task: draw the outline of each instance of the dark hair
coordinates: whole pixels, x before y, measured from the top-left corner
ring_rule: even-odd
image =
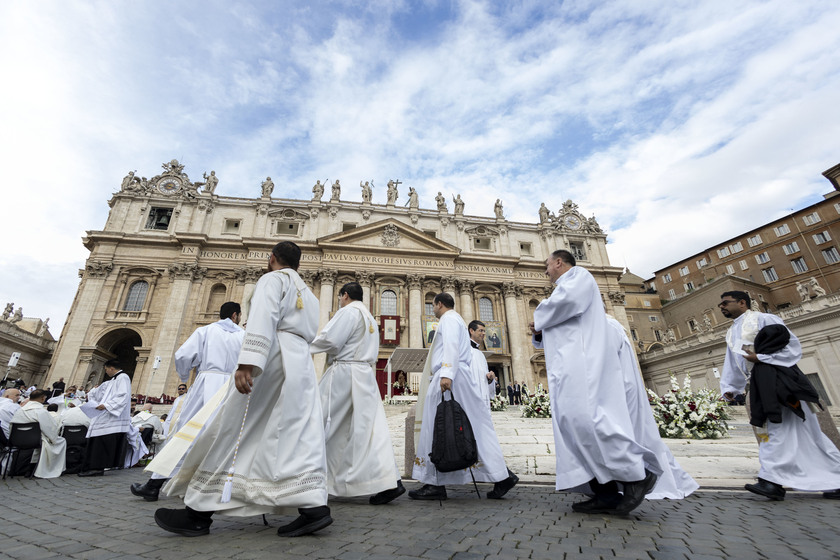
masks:
[[[179,390],[183,386],[186,391],[187,387],[186,383],[180,383],[177,387]]]
[[[103,367],[110,367],[114,368],[118,370],[122,369],[119,360],[115,359],[109,359],[111,360],[107,360],[104,364]]]
[[[241,313],[241,307],[239,303],[230,301],[223,304],[220,309],[220,319],[224,320],[231,317],[235,313]]]
[[[449,309],[454,309],[454,299],[450,294],[445,292],[441,292],[435,296],[433,302],[436,303],[441,303],[445,307]]]
[[[31,392],[29,396],[30,400],[36,400],[47,395],[48,393],[47,391],[39,389],[36,389]]]
[[[576,261],[574,257],[570,252],[566,250],[561,249],[553,251],[550,256],[554,259],[559,259],[571,266],[576,266]]]
[[[486,327],[486,326],[483,322],[476,320],[472,320],[468,325],[468,330],[471,331],[476,331],[479,326]]]
[[[299,267],[301,255],[301,248],[293,242],[289,241],[283,241],[272,247],[272,253],[278,262],[291,268],[296,271]]]
[[[58,408],[58,404],[54,403],[47,405],[47,411],[50,412],[57,412],[59,407]]]
[[[351,300],[358,301],[363,301],[363,290],[361,286],[358,282],[349,282],[340,288],[339,292],[339,296],[344,295],[345,293],[349,296]]]
[[[732,297],[736,302],[745,301],[748,308],[751,306],[751,299],[749,295],[743,291],[735,290],[733,291],[727,291],[720,295],[721,299],[728,296]]]

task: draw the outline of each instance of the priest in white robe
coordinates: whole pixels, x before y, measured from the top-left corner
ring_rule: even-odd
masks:
[[[308,347],[317,334],[319,316],[318,301],[297,273],[301,252],[296,244],[285,240],[274,247],[269,262],[269,272],[258,281],[252,300],[246,334],[234,380],[214,417],[197,436],[183,461],[183,465],[163,490],[168,494],[185,494],[186,509],[159,509],[155,514],[155,522],[165,530],[189,536],[208,534],[214,512],[234,516],[249,516],[270,513],[284,513],[285,508],[298,508],[300,515],[295,521],[278,529],[278,535],[290,537],[313,533],[333,523],[327,503],[325,436],[316,375]]]
[[[34,390],[30,395],[29,402],[18,409],[10,422],[22,424],[34,422],[38,422],[41,434],[41,448],[33,452],[31,462],[38,463],[33,475],[40,478],[56,478],[60,476],[65,468],[66,441],[59,434],[58,423],[46,409],[44,404],[49,393],[43,390]]]
[[[759,440],[759,466],[758,483],[744,485],[748,491],[779,501],[785,499],[785,486],[804,491],[825,491],[823,497],[840,500],[840,451],[821,430],[815,412],[803,401],[800,406],[804,419],[799,418],[789,407],[782,407],[781,422],[767,421],[755,430]],[[793,368],[802,357],[801,345],[797,337],[788,328],[789,342],[783,349],[771,354],[755,354],[754,342],[760,330],[769,325],[785,325],[776,315],[752,311],[750,307],[750,296],[744,291],[730,291],[722,294],[719,306],[723,315],[734,320],[726,335],[727,348],[721,376],[721,391],[728,400],[745,391],[753,365],[758,362],[786,368]]]
[[[623,326],[611,316],[606,317],[616,339],[615,343],[619,348],[619,357],[624,378],[624,392],[636,440],[639,444],[655,453],[658,463],[656,470],[662,470],[653,489],[645,498],[649,499],[681,499],[693,493],[699,486],[693,478],[683,470],[659,434],[659,429],[653,414],[640,370],[636,360],[635,352]]]
[[[78,476],[101,476],[107,468],[124,468],[127,461],[135,456],[144,454],[148,451],[139,439],[130,437],[132,432],[130,418],[131,394],[131,381],[127,373],[122,370],[117,360],[110,360],[104,363],[104,370],[109,379],[88,393],[88,403],[82,409],[92,418],[87,434],[88,441],[82,468]],[[127,450],[127,444],[132,446],[131,450]]]
[[[483,379],[487,382],[485,394],[487,407],[490,407],[490,402],[495,396],[495,375],[489,369],[485,355],[480,348],[486,336],[486,326],[482,321],[474,320],[469,323],[468,328],[469,335],[472,352],[472,361],[471,366],[474,376],[479,379]]]
[[[410,498],[424,500],[442,500],[447,498],[445,484],[467,484],[472,482],[471,471],[476,481],[495,483],[493,490],[487,494],[489,498],[502,498],[518,481],[518,477],[507,469],[499,442],[486,401],[487,389],[485,375],[475,375],[472,368],[472,352],[467,327],[460,315],[454,311],[454,298],[445,292],[435,295],[433,309],[439,323],[427,360],[421,384],[417,415],[422,420],[413,469],[413,478],[425,484],[422,488],[408,492]],[[470,469],[453,472],[439,472],[429,458],[432,448],[434,422],[437,406],[444,390],[450,390],[453,398],[461,405],[470,421],[476,440],[478,460]],[[424,387],[427,394],[421,393]]]
[[[310,352],[314,354],[323,352],[327,354],[327,367],[319,382],[319,389],[326,433],[327,475],[329,495],[344,497],[374,494],[370,499],[370,504],[381,505],[394,500],[405,492],[396,463],[384,408],[376,380],[375,366],[379,350],[379,330],[375,320],[362,301],[363,291],[360,284],[352,281],[339,289],[339,309],[311,344]]]
[[[546,273],[556,288],[536,309],[532,326],[535,347],[545,349],[556,457],[556,489],[594,494],[595,498],[573,504],[573,510],[582,513],[626,514],[636,508],[653,489],[662,469],[655,453],[638,442],[624,392],[615,388],[624,387],[625,377],[619,357],[619,345],[607,322],[599,288],[593,276],[575,263],[575,259],[567,250],[557,250],[546,260]]]
[[[188,391],[186,383],[180,383],[177,388],[178,395],[172,404],[169,412],[163,424],[163,435],[165,439],[169,438],[170,434],[175,433],[174,427],[179,425],[178,421],[183,411],[183,407]]]
[[[175,353],[176,370],[184,388],[193,368],[198,372],[189,394],[177,403],[177,408],[173,405],[175,420],[169,423],[172,428],[171,433],[176,433],[188,423],[211,400],[214,395],[226,385],[236,367],[245,332],[239,325],[241,314],[240,304],[233,302],[226,302],[221,306],[219,314],[220,320],[197,329],[193,333]],[[157,501],[160,489],[169,478],[154,472],[146,483],[132,483],[130,487],[132,494],[141,497],[146,501]],[[171,473],[177,472],[177,464]],[[207,421],[212,420],[212,414]]]
[[[20,395],[20,391],[15,388],[9,388],[4,391],[3,396],[0,396],[0,430],[1,428],[8,439],[10,432],[10,422],[15,413],[21,408],[18,402]]]

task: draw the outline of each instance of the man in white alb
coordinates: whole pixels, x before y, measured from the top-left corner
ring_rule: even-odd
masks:
[[[425,484],[420,489],[409,491],[409,498],[423,500],[442,500],[447,498],[445,484],[468,484],[472,479],[468,470],[440,473],[429,459],[432,447],[435,412],[443,392],[450,389],[452,397],[461,405],[470,421],[475,436],[478,455],[478,461],[471,469],[476,481],[495,483],[492,491],[488,493],[488,498],[500,499],[518,483],[518,477],[507,469],[496,432],[493,425],[486,399],[487,391],[485,375],[474,375],[472,368],[472,350],[466,324],[458,313],[454,311],[454,300],[450,294],[443,292],[435,296],[433,306],[435,316],[439,319],[439,325],[429,354],[421,383],[428,385],[422,409],[417,412],[422,421],[412,477]]]
[[[147,446],[153,442],[158,443],[162,442],[163,425],[158,416],[152,413],[153,404],[149,403],[145,403],[142,407],[140,411],[131,418],[131,422],[140,432],[144,442]]]
[[[4,392],[2,396],[0,396],[0,427],[8,439],[10,432],[10,423],[11,419],[20,407],[18,403],[20,396],[20,391],[15,388],[7,388]]]
[[[486,326],[482,321],[474,320],[468,324],[468,329],[472,351],[472,369],[475,376],[480,379],[484,378],[487,382],[486,400],[489,408],[490,402],[496,395],[495,389],[496,385],[495,374],[489,370],[485,356],[480,348],[486,336]]]
[[[182,412],[188,389],[186,383],[180,383],[177,388],[177,393],[178,395],[172,404],[169,412],[163,424],[163,434],[164,438],[168,438],[170,434],[175,432],[171,429],[178,425],[178,419]]]
[[[178,417],[170,423],[172,435],[183,427],[229,380],[236,367],[245,332],[238,324],[241,316],[241,308],[237,302],[226,302],[221,306],[219,314],[220,320],[197,329],[175,353],[176,370],[184,386],[193,368],[198,372],[190,392],[177,409],[173,406],[173,415]],[[132,494],[142,497],[147,501],[157,501],[160,489],[168,478],[154,473],[145,484],[133,483],[130,488]]]
[[[655,452],[643,446],[637,439],[625,392],[625,375],[620,358],[620,340],[609,325],[597,283],[589,272],[576,265],[574,257],[567,250],[557,250],[546,261],[546,273],[556,288],[536,309],[531,327],[535,347],[545,349],[555,442],[556,468],[556,489],[594,494],[594,498],[573,504],[573,512],[626,515],[641,504],[647,494],[651,493],[663,468]]]
[[[22,424],[34,422],[38,422],[41,434],[41,448],[33,452],[31,462],[38,463],[33,475],[40,478],[56,478],[61,475],[65,467],[66,440],[59,436],[58,423],[47,410],[44,405],[49,393],[44,390],[37,389],[32,392],[28,402],[17,411],[11,421],[12,424]]]
[[[351,281],[339,290],[339,309],[309,347],[312,354],[327,352],[327,368],[319,383],[320,395],[326,434],[328,489],[330,495],[348,497],[372,494],[370,503],[376,505],[388,503],[405,492],[395,461],[392,443],[381,398],[376,381],[375,366],[379,349],[379,330],[373,317],[363,303],[363,291],[360,284]]]
[[[823,497],[840,500],[840,452],[821,430],[816,415],[803,397],[784,405],[767,401],[764,390],[754,390],[751,384],[749,396],[751,424],[755,425],[759,443],[759,455],[760,469],[757,483],[744,485],[746,490],[777,501],[783,500],[786,492],[784,486],[804,491],[825,491]],[[751,370],[771,366],[777,376],[801,373],[795,365],[801,360],[802,352],[799,340],[777,316],[750,310],[750,295],[742,291],[729,291],[722,294],[719,306],[724,317],[735,320],[726,333],[727,348],[721,378],[721,393],[730,401],[746,390],[747,382],[751,380]],[[774,327],[787,337],[786,343],[779,349],[762,353],[760,333],[767,332]],[[812,400],[818,400],[818,395],[812,390]],[[770,392],[776,397],[776,392],[772,386]]]
[[[214,512],[238,517],[271,513],[282,514],[286,508],[298,508],[300,515],[296,520],[278,529],[278,536],[294,537],[312,533],[333,523],[327,501],[326,462],[324,427],[315,371],[308,347],[317,334],[319,315],[318,301],[297,273],[301,255],[300,247],[286,240],[274,246],[269,261],[269,271],[257,282],[252,300],[245,338],[234,379],[215,416],[197,436],[183,460],[183,465],[164,488],[165,493],[184,495],[185,509],[158,509],[154,519],[162,529],[188,536],[208,534]]]

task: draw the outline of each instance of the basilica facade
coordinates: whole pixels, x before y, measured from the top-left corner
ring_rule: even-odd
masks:
[[[396,348],[426,348],[433,338],[436,321],[430,305],[435,294],[446,291],[454,297],[457,310],[467,322],[476,318],[487,324],[488,363],[505,386],[508,382],[546,383],[544,355],[531,346],[528,325],[539,302],[551,292],[543,262],[554,249],[566,248],[597,278],[606,309],[626,325],[623,292],[618,282],[623,269],[609,266],[605,235],[593,217],[586,218],[570,200],[555,212],[535,205],[533,224],[507,220],[501,201],[497,200],[491,218],[468,214],[459,195],[449,200],[439,193],[430,208],[422,208],[417,191],[392,180],[378,202],[368,181],[351,190],[336,181],[330,184],[315,183],[310,201],[274,197],[274,183],[268,178],[255,188],[255,198],[224,197],[216,193],[219,180],[212,171],[203,182],[192,182],[177,159],[170,162],[154,178],[127,175],[109,202],[110,211],[103,229],[88,231],[82,243],[91,252],[82,271],[78,291],[51,364],[49,382],[64,376],[68,383],[91,386],[101,381],[104,360],[117,356],[133,378],[133,392],[153,396],[175,393],[174,352],[196,328],[217,320],[219,308],[226,301],[247,302],[266,266],[272,246],[281,240],[293,240],[304,252],[299,273],[319,299],[322,327],[337,309],[337,290],[346,282],[357,281],[363,286],[365,302],[380,324],[381,344],[377,367],[381,393],[386,394],[385,364]]]

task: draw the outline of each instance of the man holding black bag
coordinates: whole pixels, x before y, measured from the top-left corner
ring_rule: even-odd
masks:
[[[447,498],[445,484],[467,484],[472,482],[472,475],[479,482],[495,482],[494,489],[488,493],[488,498],[501,499],[518,481],[518,477],[507,469],[501,449],[484,396],[486,392],[486,380],[473,375],[471,368],[472,354],[467,327],[460,315],[454,311],[454,299],[448,293],[440,293],[434,297],[434,312],[439,321],[437,333],[427,359],[422,383],[428,383],[425,398],[420,397],[417,416],[420,424],[420,431],[413,471],[413,478],[424,483],[424,487],[409,492],[409,498],[423,500],[442,500]],[[472,468],[451,472],[440,472],[430,460],[436,411],[443,393],[450,390],[452,398],[456,399],[468,417],[476,439],[478,460]]]

